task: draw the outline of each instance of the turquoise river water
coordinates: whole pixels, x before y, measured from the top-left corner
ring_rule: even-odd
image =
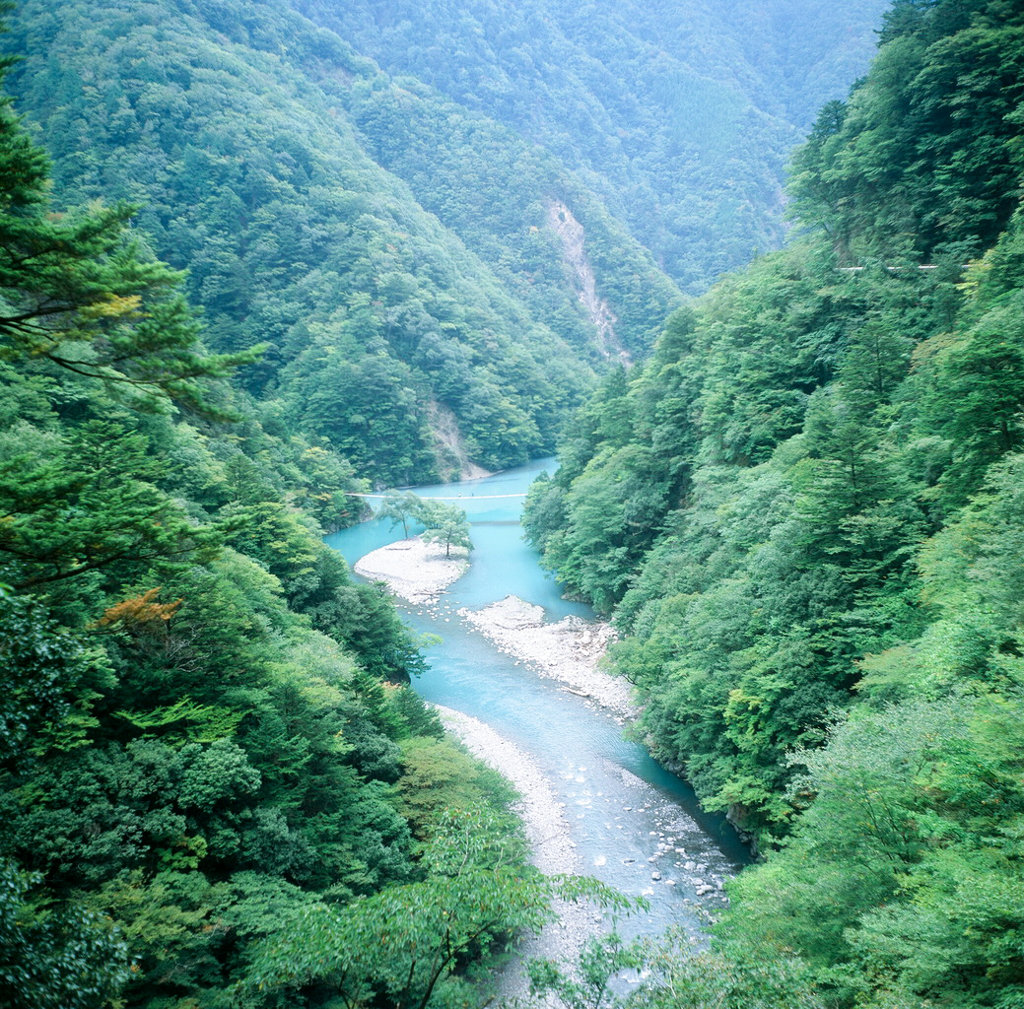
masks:
[[[717,884],[749,861],[749,854],[724,819],[702,813],[689,786],[655,762],[640,744],[626,740],[617,717],[510,658],[462,621],[457,612],[462,607],[476,610],[512,594],[544,608],[550,621],[572,614],[594,620],[590,607],[564,600],[554,579],[539,566],[537,553],[523,541],[520,520],[524,492],[540,471],[554,469],[554,460],[543,460],[480,480],[414,489],[423,497],[455,498],[470,518],[473,547],[470,570],[430,607],[398,603],[404,617],[417,631],[441,636],[442,642],[426,653],[432,669],[413,684],[425,699],[474,716],[523,749],[545,775],[563,804],[583,870],[633,896],[646,895],[651,911],[634,919],[624,932],[659,932],[675,922],[695,931],[700,927],[698,907],[721,908],[724,901]],[[370,520],[326,539],[352,565],[366,553],[402,538],[401,526],[392,531],[384,520]],[[697,897],[697,889],[715,888]]]

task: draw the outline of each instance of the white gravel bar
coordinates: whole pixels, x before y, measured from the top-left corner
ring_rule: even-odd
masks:
[[[520,794],[520,800],[512,809],[522,820],[531,847],[533,864],[545,874],[574,874],[580,871],[579,859],[569,835],[569,827],[564,811],[547,779],[527,753],[483,722],[471,716],[440,705],[433,705],[440,715],[446,728],[458,738],[472,754],[502,774]]]
[[[463,618],[487,637],[502,651],[521,661],[543,677],[558,680],[571,692],[590,699],[626,720],[634,720],[639,712],[632,700],[630,683],[601,671],[599,663],[615,633],[608,623],[586,621],[573,615],[553,623],[546,622],[544,609],[511,595],[478,611],[463,608],[458,611]]]
[[[549,782],[529,755],[516,745],[476,718],[440,705],[433,705],[440,715],[447,730],[460,739],[470,752],[510,781],[522,798],[512,809],[520,818],[531,846],[531,862],[546,875],[580,874],[581,865],[563,808]],[[542,958],[566,962],[574,962],[586,940],[600,931],[601,916],[592,906],[556,901],[554,905],[559,920],[543,928],[541,934],[524,939],[515,958],[496,980],[500,1002],[526,996],[529,984],[521,965],[530,958]]]
[[[451,557],[446,557],[445,545],[433,542],[427,543],[420,537],[414,537],[385,546],[366,555],[356,562],[353,571],[364,577],[385,582],[391,592],[412,603],[419,604],[435,601],[442,592],[469,569],[468,552],[463,548],[451,548]]]

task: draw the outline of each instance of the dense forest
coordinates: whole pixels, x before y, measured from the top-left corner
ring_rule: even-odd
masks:
[[[0,105],[0,958],[0,1006],[16,1009],[311,1009],[474,1006],[485,1001],[493,953],[550,918],[554,895],[625,907],[623,898],[584,879],[545,879],[529,868],[508,785],[452,743],[409,685],[427,663],[381,587],[358,584],[322,536],[360,517],[349,493],[509,466],[559,447],[560,471],[530,491],[527,531],[565,586],[616,622],[610,667],[634,684],[645,708],[636,734],[756,841],[763,860],[730,886],[732,905],[702,952],[681,936],[628,946],[613,937],[591,944],[576,971],[535,963],[533,985],[573,1008],[623,1002],[635,1009],[1019,1009],[1024,1003],[1021,471],[1024,466],[1023,16],[1011,0],[895,0],[867,67],[882,0],[636,4],[352,3],[210,0],[29,0],[9,10]],[[607,987],[608,974],[633,966],[646,978],[620,997]]]
[[[555,45],[541,27],[556,19],[571,36],[576,15],[555,5],[517,13],[519,37],[509,34],[503,7],[480,12],[480,25],[425,5],[393,13],[400,31],[435,40],[429,51],[396,37],[390,50],[417,54],[417,65],[391,67],[364,21],[374,19],[360,5],[154,1],[127,6],[114,0],[24,1],[12,13],[7,48],[26,57],[12,69],[8,84],[51,155],[58,202],[72,207],[96,199],[140,204],[136,221],[156,255],[187,274],[187,293],[205,313],[207,342],[219,353],[267,343],[259,364],[246,367],[240,380],[264,405],[263,420],[330,441],[360,472],[382,486],[424,481],[520,463],[553,450],[557,434],[606,361],[647,356],[666,314],[683,301],[679,285],[701,290],[716,273],[780,242],[779,184],[785,155],[821,97],[838,97],[867,56],[878,0],[852,5],[839,34],[813,0],[785,5],[762,53],[738,53],[747,14],[741,10],[699,26],[691,45],[685,22],[673,28],[680,50],[649,86],[650,24],[590,86],[606,53],[589,54],[582,38]],[[505,59],[525,60],[502,104],[447,85],[493,75],[485,54],[459,42],[462,34],[492,38]],[[675,269],[625,209],[647,205],[646,221],[678,219],[689,267]],[[623,177],[620,166],[643,161],[623,147],[621,118],[636,113],[632,133],[658,141],[647,160],[657,183]],[[779,38],[800,17],[810,65],[830,69],[801,78]],[[549,129],[532,130],[504,108],[546,107]],[[581,137],[562,144],[549,125],[556,111],[566,125]],[[591,165],[572,151],[614,152]],[[596,20],[596,40],[616,27]],[[680,182],[679,165],[691,162],[690,179]],[[637,119],[658,91],[662,103]],[[725,44],[738,64],[715,54]]]
[[[623,0],[615,4],[530,0],[510,6],[488,0],[462,2],[455,18],[449,5],[432,0],[339,4],[326,0],[302,0],[301,9],[316,23],[332,28],[391,73],[425,82],[471,113],[483,114],[548,150],[592,188],[686,293],[702,293],[714,277],[779,244],[782,234],[780,184],[788,152],[825,101],[841,97],[865,67],[884,0],[856,0],[838,5],[821,0],[646,3]],[[428,130],[432,142],[448,143],[449,130],[424,123],[407,108],[393,111],[388,121],[400,150],[387,165],[411,183],[420,199],[446,221],[447,201],[439,202],[425,173],[436,169],[414,145]]]
[[[206,354],[195,315],[181,295],[182,276],[150,255],[129,224],[132,208],[91,206],[56,214],[49,198],[47,160],[5,102],[0,110],[0,168],[5,190],[0,220],[0,405],[0,653],[5,675],[0,710],[0,1003],[7,1007],[325,1005],[338,994],[400,1005],[430,989],[453,999],[451,971],[511,930],[543,919],[552,882],[537,880],[522,866],[523,846],[504,783],[453,745],[407,683],[423,666],[418,645],[378,586],[355,585],[339,555],[322,544],[322,529],[346,519],[346,490],[361,486],[350,463],[327,447],[262,427],[246,397],[227,386],[224,375],[257,359],[259,351]],[[329,980],[312,980],[298,956],[281,957],[289,942],[333,963]]]
[[[729,962],[795,964],[802,981],[767,1005],[1002,1007],[1024,1005],[1022,605],[1020,566],[1022,468],[1024,464],[1024,231],[1020,126],[1024,108],[1024,18],[1018,5],[991,0],[899,0],[885,18],[877,58],[845,102],[828,102],[794,161],[788,196],[799,232],[784,250],[761,258],[670,318],[649,363],[610,375],[575,419],[554,478],[534,484],[527,511],[529,533],[566,586],[611,615],[622,636],[609,661],[645,701],[640,731],[654,751],[692,781],[706,808],[724,810],[758,840],[764,859],[732,887],[733,908],[716,930],[718,950]]]

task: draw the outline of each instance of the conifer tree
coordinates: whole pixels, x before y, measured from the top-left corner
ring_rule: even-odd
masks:
[[[199,324],[178,289],[184,275],[147,255],[143,244],[131,234],[130,221],[137,208],[129,204],[93,205],[63,213],[54,213],[48,193],[49,160],[28,136],[7,95],[0,95],[0,360],[26,358],[41,360],[84,377],[100,380],[138,405],[153,408],[166,396],[195,411],[214,415],[222,413],[213,403],[201,380],[225,375],[231,368],[257,360],[262,348],[221,355],[206,355],[199,342]],[[0,84],[10,62],[0,62]]]

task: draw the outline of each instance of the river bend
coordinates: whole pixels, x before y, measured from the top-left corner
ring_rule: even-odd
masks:
[[[537,674],[500,651],[457,614],[463,606],[474,611],[512,594],[543,607],[549,620],[556,621],[570,614],[594,620],[590,607],[562,599],[555,581],[540,568],[536,552],[523,542],[520,520],[524,492],[540,471],[554,469],[554,460],[544,460],[490,477],[463,483],[414,488],[423,497],[456,497],[469,517],[474,548],[470,570],[444,593],[435,605],[411,605],[398,600],[400,611],[417,631],[439,636],[442,642],[426,653],[431,669],[413,684],[426,700],[477,718],[526,753],[547,780],[564,812],[580,869],[632,896],[646,895],[651,910],[621,925],[625,934],[658,933],[671,924],[681,924],[695,934],[700,928],[699,907],[722,908],[724,897],[719,886],[750,858],[725,819],[700,812],[692,789],[653,760],[639,744],[624,739],[621,717]],[[352,566],[362,555],[401,538],[401,526],[391,531],[384,520],[371,520],[327,538]]]

